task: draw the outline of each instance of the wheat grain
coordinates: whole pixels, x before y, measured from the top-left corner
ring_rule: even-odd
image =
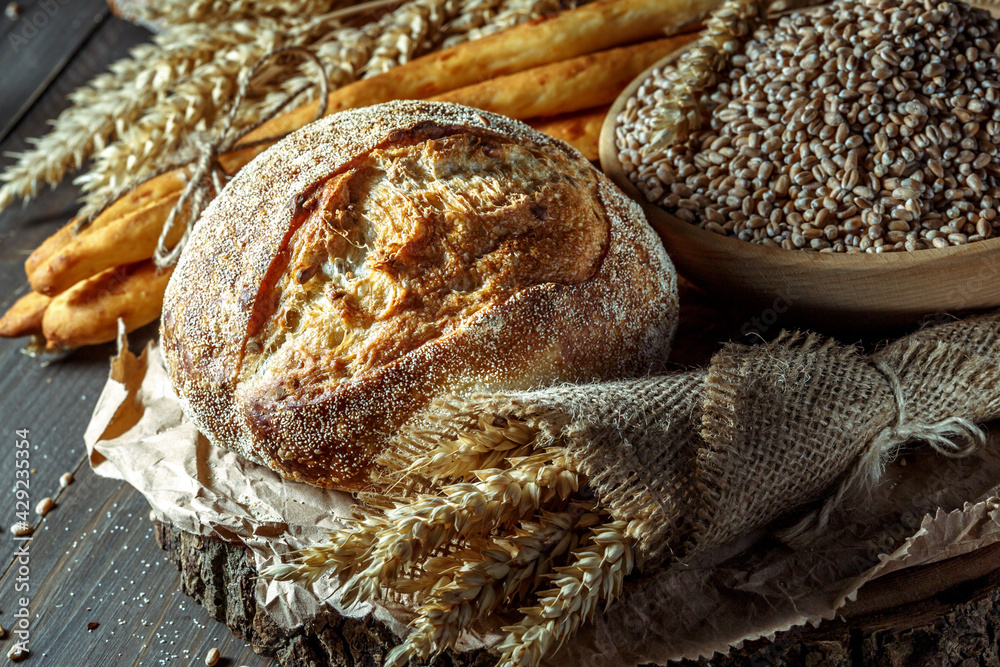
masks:
[[[722,45],[746,42],[716,86],[701,97],[705,118],[686,140],[656,149],[657,100],[684,88],[685,71],[664,67],[638,89],[644,93],[629,101],[626,115],[641,121],[623,123],[618,129],[624,170],[649,200],[710,232],[768,246],[824,253],[884,253],[940,248],[994,238],[1000,230],[997,220],[995,145],[1000,139],[1000,98],[994,73],[1000,64],[1000,24],[983,10],[957,4],[947,12],[932,11],[916,0],[859,3],[840,0],[809,12],[796,12],[746,34],[755,22],[741,18],[746,9],[759,17],[760,11],[730,0],[708,24],[707,34],[721,37],[727,29],[732,38]],[[785,61],[784,45],[802,43],[792,60]],[[851,101],[843,106],[822,104],[832,98]]]
[[[509,634],[499,646],[501,667],[533,667],[539,664],[544,655],[555,650],[585,622],[590,620],[602,600],[608,605],[620,595],[624,577],[634,569],[635,563],[631,541],[626,537],[627,523],[622,521],[615,521],[591,528],[593,543],[574,551],[569,565],[556,568],[552,588],[537,594],[537,605],[520,609],[525,616],[518,624],[504,628]]]

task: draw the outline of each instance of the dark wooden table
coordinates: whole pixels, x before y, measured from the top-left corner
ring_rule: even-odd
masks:
[[[22,597],[27,601],[30,658],[20,664],[60,667],[99,667],[123,665],[201,665],[211,647],[220,648],[223,667],[274,665],[272,659],[259,656],[181,592],[179,576],[153,538],[153,526],[145,500],[129,486],[96,477],[88,467],[82,434],[107,376],[111,345],[82,349],[46,367],[20,353],[25,340],[0,340],[0,570],[0,623],[8,632],[0,644],[0,665],[9,664],[6,654],[14,641],[10,631],[18,625]],[[52,118],[68,105],[66,95],[151,36],[147,31],[111,16],[104,0],[19,0],[19,18],[12,20],[0,12],[0,154],[0,168],[13,162],[7,153],[27,148],[27,140],[45,133]],[[0,308],[5,310],[27,290],[22,263],[33,248],[73,216],[79,192],[66,183],[53,191],[47,190],[25,208],[16,206],[0,214]],[[23,431],[30,443],[30,520],[37,526],[32,540],[19,542],[9,529],[16,521],[15,452]],[[46,496],[56,500],[56,508],[43,519],[34,514],[35,505]],[[133,334],[134,345],[141,345],[155,334],[154,326]],[[77,481],[60,490],[59,477],[72,471]]]

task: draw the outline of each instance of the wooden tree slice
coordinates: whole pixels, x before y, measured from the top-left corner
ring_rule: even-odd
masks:
[[[779,634],[773,642],[756,641],[710,662],[715,667],[764,667],[770,665],[806,665],[816,667],[894,667],[914,665],[999,665],[1000,659],[996,638],[1000,627],[1000,544],[946,561],[895,573],[875,581],[860,592],[858,600],[844,608],[844,617],[813,628],[797,629]],[[273,656],[282,667],[380,666],[385,653],[399,642],[390,631],[373,620],[345,619],[334,613],[323,614],[291,634],[278,628],[256,602],[253,592],[257,574],[251,554],[241,545],[194,535],[157,521],[154,535],[172,563],[180,570],[182,590],[259,653]],[[445,667],[484,667],[495,664],[496,657],[483,651],[459,654],[447,652],[433,663]],[[673,665],[690,667],[708,662],[684,661]]]
[[[282,667],[322,667],[326,666],[381,667],[386,652],[400,642],[387,628],[372,619],[346,619],[333,612],[316,617],[310,624],[292,633],[283,631],[256,602],[254,591],[257,574],[252,555],[243,545],[191,534],[157,521],[154,532],[158,543],[166,552],[169,560],[180,570],[182,591],[207,610],[214,619],[227,625],[235,636],[248,642],[258,654],[273,656]],[[483,667],[496,663],[495,657],[484,651],[459,654],[446,653],[434,663],[446,667]]]

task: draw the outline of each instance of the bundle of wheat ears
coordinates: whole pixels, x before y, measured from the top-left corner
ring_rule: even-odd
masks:
[[[588,159],[596,159],[599,130],[611,102],[632,79],[662,57],[695,39],[696,22],[716,0],[394,0],[352,4],[337,0],[286,0],[274,3],[246,0],[239,2],[152,0],[131,5],[130,17],[161,32],[70,96],[71,106],[53,121],[53,129],[0,175],[0,209],[35,196],[44,185],[56,185],[74,171],[85,196],[80,216],[40,245],[24,263],[30,289],[0,317],[1,337],[33,336],[37,346],[55,350],[113,341],[119,318],[130,331],[158,319],[171,267],[201,207],[213,198],[224,181],[275,141],[326,113],[397,99],[432,99],[460,103],[517,118],[578,148]],[[318,103],[317,73],[289,50],[274,59],[265,57],[289,46],[322,65],[330,92],[325,108]],[[189,182],[204,177],[209,170],[217,187],[200,188],[197,198],[184,193]]]
[[[380,463],[386,474],[380,485],[384,492],[363,494],[370,508],[325,543],[310,546],[286,563],[272,565],[261,572],[267,578],[308,582],[319,577],[336,577],[341,583],[342,604],[404,596],[418,609],[409,636],[386,656],[386,666],[401,666],[413,658],[426,659],[452,647],[475,624],[500,609],[520,609],[521,621],[504,628],[509,637],[498,647],[501,665],[536,665],[594,615],[600,603],[610,604],[620,594],[624,578],[638,565],[628,523],[612,519],[581,486],[581,479],[566,451],[547,435],[516,420],[483,416],[449,440],[431,432],[409,434]]]

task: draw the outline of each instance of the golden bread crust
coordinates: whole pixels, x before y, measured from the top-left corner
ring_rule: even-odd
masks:
[[[161,332],[167,369],[188,416],[211,439],[296,480],[351,490],[365,486],[374,458],[403,423],[436,396],[446,393],[520,390],[552,383],[639,374],[665,359],[676,323],[676,284],[672,266],[640,211],[574,150],[513,120],[455,105],[420,102],[397,102],[333,115],[291,135],[246,166],[204,213],[178,264],[166,294]]]

